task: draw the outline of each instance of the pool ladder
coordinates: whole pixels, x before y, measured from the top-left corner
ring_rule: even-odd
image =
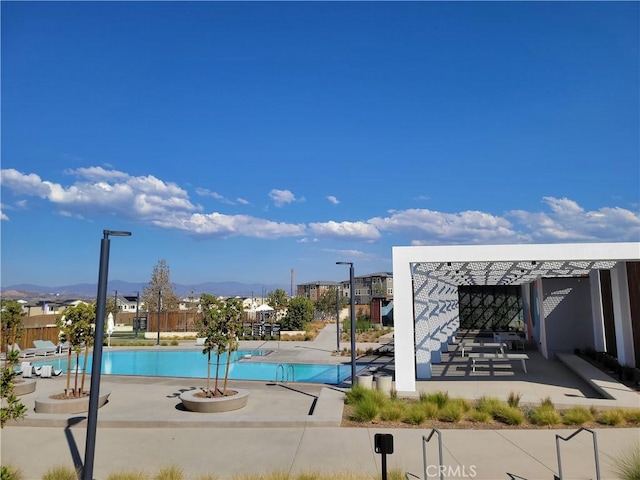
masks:
[[[276,371],[276,375],[275,382],[278,383],[280,377],[283,383],[289,383],[289,371],[291,374],[291,381],[295,381],[295,373],[293,365],[289,364],[285,366],[284,364],[278,364]],[[278,376],[281,372],[281,377]]]

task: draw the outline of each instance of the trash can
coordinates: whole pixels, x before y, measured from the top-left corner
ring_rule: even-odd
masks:
[[[392,390],[392,376],[388,374],[384,373],[379,373],[375,375],[376,383],[376,389],[386,395],[390,395]]]
[[[361,373],[356,376],[356,385],[367,389],[372,389],[373,387],[373,375],[370,373]]]

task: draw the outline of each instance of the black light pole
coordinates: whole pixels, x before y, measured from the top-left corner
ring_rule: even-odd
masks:
[[[118,296],[117,291],[116,289],[114,292],[114,314],[113,312],[114,320],[114,324],[116,323],[117,319],[118,304],[117,300]]]
[[[340,295],[339,288],[336,288],[336,315],[337,313],[336,321],[336,325],[337,333],[336,337],[337,343],[337,347],[336,352],[339,353],[340,351],[340,323],[339,319],[340,313]]]
[[[355,329],[355,313],[354,280],[354,269],[353,262],[335,262],[339,265],[350,265],[350,324],[351,346],[351,383],[354,387],[356,379],[356,345],[355,338],[356,334]]]
[[[161,306],[162,298],[162,294],[160,289],[158,292],[158,301],[157,322],[157,345],[160,345],[160,325],[161,317],[160,319],[162,304]]]
[[[139,290],[135,293],[137,294],[136,307],[136,314],[134,324],[135,334],[135,338],[137,338],[139,328],[140,328],[139,307]]]
[[[108,236],[131,236],[131,232],[104,230],[101,246],[96,312],[95,336],[94,340],[90,386],[90,392],[84,463],[83,468],[83,480],[93,480],[93,474],[97,421],[97,416],[99,405],[99,392],[101,368],[102,351],[104,336],[104,325],[106,305],[110,241]]]

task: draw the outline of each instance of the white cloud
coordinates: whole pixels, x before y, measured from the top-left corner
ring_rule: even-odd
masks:
[[[1,207],[0,208],[0,221],[9,221],[9,217],[5,214]]]
[[[338,199],[334,196],[331,195],[326,197],[329,202],[335,205],[339,204],[340,203]]]
[[[70,169],[65,172],[79,177],[88,180],[102,180],[125,179],[130,176],[126,173],[115,170],[107,170],[101,167],[90,167],[86,168]]]
[[[380,233],[376,227],[365,222],[342,222],[328,221],[330,222],[316,223],[310,223],[309,227],[313,233],[320,236],[331,237],[349,238],[367,240],[373,240],[377,239],[381,236]]]
[[[292,224],[281,222],[277,222],[245,215],[226,215],[215,212],[206,214],[179,215],[156,220],[153,223],[164,228],[185,230],[195,234],[227,237],[232,236],[243,236],[268,239],[305,235],[306,231],[304,224]]]
[[[68,171],[81,179],[69,186],[43,180],[36,174],[24,174],[13,169],[3,169],[0,173],[3,187],[21,195],[36,196],[46,199],[68,214],[84,216],[95,213],[111,213],[138,220],[152,219],[156,216],[162,216],[168,212],[182,211],[191,212],[200,209],[189,201],[187,193],[174,183],[162,181],[152,176],[133,177],[114,170],[105,170],[99,167]]]
[[[535,242],[577,241],[640,241],[640,214],[618,207],[604,207],[594,211],[586,211],[575,202],[566,198],[544,197],[543,202],[550,207],[551,213],[539,212],[529,212],[521,210],[510,211],[506,215],[511,218],[529,232]]]
[[[203,188],[197,188],[196,193],[201,196],[209,196],[218,200],[225,204],[230,205],[234,205],[237,204],[233,201],[228,199],[222,195],[216,192]]]
[[[417,238],[412,241],[417,244],[447,242],[456,243],[502,243],[525,240],[526,236],[514,231],[509,221],[503,218],[479,211],[466,211],[458,213],[446,213],[422,209],[409,209],[402,211],[391,211],[389,217],[378,217],[370,219],[369,223],[382,231],[397,232],[407,232]]]
[[[296,197],[292,192],[288,190],[283,190],[273,189],[269,192],[269,196],[277,207],[282,207],[282,206],[296,201]]]
[[[248,200],[239,197],[239,198],[236,199],[236,202],[243,205],[249,205],[250,202]]]

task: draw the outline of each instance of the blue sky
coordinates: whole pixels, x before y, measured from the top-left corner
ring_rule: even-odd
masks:
[[[353,261],[357,275],[391,270],[391,247],[399,245],[640,241],[639,3],[633,2],[1,2],[2,110],[1,286],[26,282],[50,286],[97,281],[100,238],[104,229],[132,231],[132,237],[111,240],[110,279],[145,282],[160,258],[168,261],[173,282],[231,281],[288,284],[293,267],[296,282],[347,279],[349,271],[335,261]]]

